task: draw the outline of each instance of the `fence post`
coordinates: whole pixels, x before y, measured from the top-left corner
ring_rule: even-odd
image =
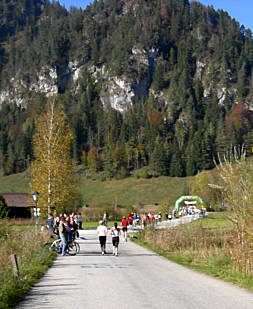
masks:
[[[15,278],[18,279],[19,277],[19,272],[17,258],[16,254],[12,254],[11,256],[10,254],[11,264],[12,262],[13,271]]]

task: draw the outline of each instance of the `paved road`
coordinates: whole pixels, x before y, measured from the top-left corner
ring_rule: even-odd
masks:
[[[24,301],[17,306],[18,309],[26,309],[30,308],[37,309],[47,308],[58,309],[78,309],[83,308],[87,309],[104,308],[117,309],[157,308],[186,309],[253,309],[253,294],[242,289],[184,268],[130,242],[120,244],[118,257],[112,256],[112,248],[110,236],[108,239],[107,250],[109,254],[101,256],[95,231],[81,231],[80,236],[81,251],[79,255],[73,256],[58,257],[54,264],[40,281],[31,291]]]

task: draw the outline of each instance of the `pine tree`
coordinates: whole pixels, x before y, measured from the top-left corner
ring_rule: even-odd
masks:
[[[113,166],[112,153],[111,149],[109,147],[105,147],[103,154],[103,167],[104,175],[106,179],[110,179],[114,177],[115,173],[115,170]]]
[[[159,139],[157,137],[154,149],[150,157],[150,159],[149,164],[153,171],[158,175],[167,175],[168,170],[167,172],[166,158],[165,151],[163,147],[163,145]]]

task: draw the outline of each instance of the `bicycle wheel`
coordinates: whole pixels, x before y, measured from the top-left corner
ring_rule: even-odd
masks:
[[[78,248],[76,244],[77,244],[76,242],[72,242],[68,244],[66,252],[70,255],[76,255],[78,252]]]
[[[80,246],[78,242],[74,241],[73,244],[74,242],[74,246],[76,246],[76,250],[77,254],[80,253]]]
[[[62,253],[61,252],[61,247],[60,242],[59,240],[55,240],[50,247],[49,250],[56,252],[58,254]]]

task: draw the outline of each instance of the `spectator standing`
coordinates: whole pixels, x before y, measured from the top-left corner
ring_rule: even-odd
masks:
[[[101,252],[103,256],[106,252],[105,250],[106,248],[106,241],[107,227],[103,225],[103,220],[99,221],[99,226],[97,228],[97,235],[99,236],[99,240],[101,248]]]
[[[78,215],[78,220],[79,230],[83,229],[82,228],[82,216],[80,212]]]
[[[79,237],[78,228],[78,226],[74,220],[74,219],[72,216],[70,219],[70,228],[72,236],[73,241],[74,239]]]
[[[137,224],[137,215],[135,212],[133,215],[133,225],[136,226]]]
[[[143,228],[145,228],[147,224],[147,219],[148,221],[147,215],[144,213],[142,216],[142,224]]]
[[[54,219],[52,215],[50,214],[49,213],[48,218],[46,221],[46,224],[48,228],[51,232],[53,231],[54,221]]]
[[[71,230],[70,217],[68,216],[66,216],[65,223],[64,223],[66,231],[67,237],[67,241],[70,241],[68,242],[72,241],[72,234]]]
[[[66,230],[65,225],[66,221],[65,217],[61,217],[60,219],[59,228],[58,227],[59,231],[59,237],[61,238],[62,244],[62,250],[61,255],[64,256],[66,255],[67,239]]]
[[[107,220],[108,216],[106,212],[104,212],[103,219],[103,224],[106,228],[107,226]]]

